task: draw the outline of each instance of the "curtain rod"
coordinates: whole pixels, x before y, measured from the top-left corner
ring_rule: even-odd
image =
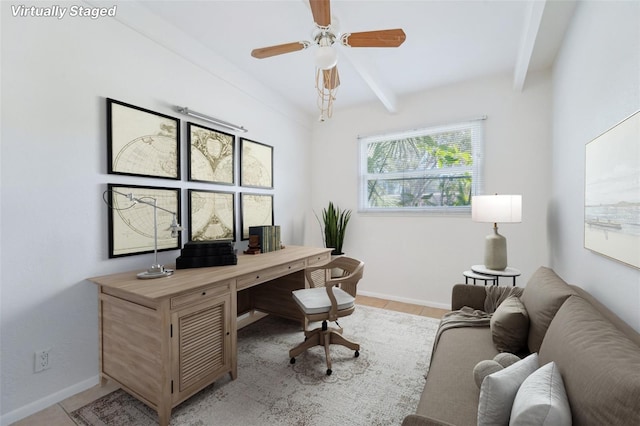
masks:
[[[454,125],[467,122],[487,120],[487,115],[483,115],[477,117],[460,120],[454,122],[435,124],[430,125],[418,128],[411,129],[407,130],[401,130],[384,133],[379,134],[367,135],[357,135],[357,139],[373,138],[384,137],[405,133],[409,133],[419,131],[430,128],[450,125]]]
[[[248,130],[242,126],[239,126],[207,115],[188,109],[190,108],[184,107],[176,106],[176,110],[180,113],[207,121],[220,126],[230,129],[243,132],[247,132]]]

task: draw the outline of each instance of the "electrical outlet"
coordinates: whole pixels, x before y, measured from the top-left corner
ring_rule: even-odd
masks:
[[[50,368],[50,354],[51,348],[48,348],[35,352],[35,369],[34,367],[35,372],[39,372],[44,370]]]

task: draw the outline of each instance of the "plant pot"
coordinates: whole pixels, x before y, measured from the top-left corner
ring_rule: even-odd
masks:
[[[340,268],[332,268],[331,273],[331,278],[336,278],[341,277],[344,271]],[[331,261],[332,261],[337,258],[340,257],[344,256],[344,253],[340,253],[342,254],[331,254]]]

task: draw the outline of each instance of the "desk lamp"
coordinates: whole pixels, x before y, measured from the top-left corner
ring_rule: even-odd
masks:
[[[485,244],[485,254],[484,261],[485,267],[489,269],[502,271],[508,266],[507,257],[506,238],[498,233],[497,222],[506,223],[517,223],[521,222],[522,212],[522,195],[496,195],[484,195],[472,197],[472,220],[476,222],[489,222],[494,224],[493,233],[486,236]]]
[[[108,191],[128,198],[133,203],[132,206],[137,203],[149,205],[154,208],[154,255],[155,263],[146,271],[137,274],[138,279],[149,279],[169,276],[173,274],[173,270],[167,269],[158,263],[157,245],[158,247],[157,210],[159,209],[173,215],[172,224],[168,227],[171,232],[171,237],[177,237],[183,229],[177,222],[176,213],[157,205],[157,200],[151,197],[137,198],[131,193],[127,194],[112,190],[108,190],[103,193],[103,199],[110,208],[115,208],[106,200],[105,196]]]

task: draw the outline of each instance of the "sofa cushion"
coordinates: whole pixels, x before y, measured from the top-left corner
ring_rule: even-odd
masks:
[[[515,296],[508,296],[498,307],[491,317],[490,324],[493,342],[499,352],[504,352],[517,353],[526,345],[528,336],[529,326],[529,317],[523,303]]]
[[[416,413],[428,417],[460,426],[475,426],[477,417],[479,389],[474,382],[472,372],[475,365],[480,361],[493,358],[497,352],[491,340],[490,327],[468,327],[454,328],[444,331],[440,338],[436,351],[432,356],[426,382]]]
[[[550,325],[539,352],[540,362],[545,363],[552,361],[556,363],[563,378],[572,413],[574,423],[584,425],[600,425],[609,424],[640,425],[640,347],[600,314],[590,303],[578,296],[571,296],[559,310]]]
[[[512,408],[509,426],[527,425],[550,426],[572,426],[571,412],[562,378],[554,362],[550,362],[540,368],[527,377],[518,390]]]
[[[550,269],[545,267],[540,267],[534,274],[528,282],[521,297],[521,299],[528,313],[530,321],[528,339],[529,352],[538,352],[548,327],[559,308],[569,296],[576,292]]]
[[[510,415],[515,397],[520,386],[528,376],[538,368],[538,355],[534,353],[522,360],[502,370],[485,377],[481,387],[479,399],[477,423],[478,426],[484,426],[507,425],[509,422]]]

